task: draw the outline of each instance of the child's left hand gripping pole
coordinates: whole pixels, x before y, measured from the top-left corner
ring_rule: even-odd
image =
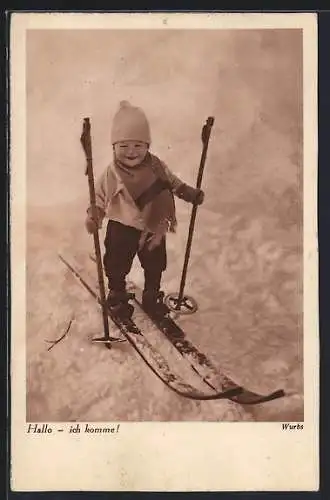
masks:
[[[83,124],[83,128],[80,140],[86,156],[86,169],[85,173],[88,177],[90,204],[93,220],[98,221],[97,214],[94,179],[92,154],[91,131],[90,118],[84,118]],[[94,340],[100,342],[104,342],[109,349],[111,346],[110,342],[109,327],[104,283],[102,262],[99,237],[97,229],[93,234],[97,269],[101,303],[104,329],[104,335],[105,336]]]

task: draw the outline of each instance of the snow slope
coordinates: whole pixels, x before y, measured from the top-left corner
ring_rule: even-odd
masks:
[[[28,32],[27,106],[27,245],[27,417],[29,421],[166,420],[303,420],[302,243],[302,149],[301,46],[300,33],[293,30],[241,31],[215,32],[83,32]],[[182,316],[179,321],[189,333],[189,338],[223,370],[251,389],[263,392],[284,388],[289,394],[286,398],[259,406],[248,414],[237,405],[225,401],[196,403],[184,400],[169,392],[148,370],[126,344],[109,351],[88,341],[102,329],[100,310],[93,301],[68,274],[57,258],[58,249],[66,249],[77,255],[85,255],[92,250],[92,241],[83,227],[88,198],[87,180],[84,174],[84,159],[79,140],[83,117],[91,117],[95,174],[99,174],[112,156],[109,135],[111,119],[120,99],[128,99],[144,108],[150,119],[153,137],[152,149],[186,182],[195,183],[201,150],[200,131],[207,116],[214,115],[215,121],[203,183],[207,199],[198,212],[186,290],[198,300],[199,310],[194,316]],[[191,207],[178,199],[177,208],[179,227],[177,234],[168,236],[169,267],[164,275],[164,290],[178,291]],[[74,321],[66,338],[49,351],[45,340],[60,337],[72,317]],[[131,275],[139,284],[143,284],[141,271],[135,262]]]

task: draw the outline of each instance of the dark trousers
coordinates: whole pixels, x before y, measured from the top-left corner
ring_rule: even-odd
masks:
[[[109,220],[106,233],[105,242],[105,252],[103,261],[106,277],[107,275],[109,289],[120,292],[124,291],[126,285],[125,278],[130,271],[133,263],[134,257],[137,255],[144,271],[145,281],[145,285],[144,289],[155,293],[159,290],[162,272],[166,269],[167,261],[165,236],[159,245],[151,251],[144,247],[140,251],[138,248],[139,241],[141,236],[141,231],[132,227],[127,226],[115,221]]]

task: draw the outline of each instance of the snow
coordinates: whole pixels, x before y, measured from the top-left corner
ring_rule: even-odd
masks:
[[[302,300],[302,227],[301,46],[300,33],[293,31],[226,31],[220,32],[141,32],[29,31],[27,42],[27,199],[27,421],[170,421],[207,420],[238,421],[246,419],[283,421],[303,419]],[[95,176],[101,172],[111,157],[110,133],[111,118],[122,98],[144,108],[150,119],[153,139],[152,150],[188,183],[195,183],[201,151],[200,133],[207,116],[215,117],[203,182],[206,198],[198,212],[185,292],[197,299],[199,309],[193,316],[181,316],[178,320],[192,341],[225,373],[252,390],[267,392],[282,388],[289,392],[285,398],[246,411],[229,401],[199,402],[184,400],[168,390],[149,370],[127,344],[118,344],[110,351],[89,341],[102,331],[102,319],[97,303],[76,282],[58,259],[57,252],[61,248],[81,257],[92,251],[92,238],[85,233],[84,222],[88,200],[88,188],[83,154],[79,141],[83,117],[91,117]],[[168,237],[168,269],[164,274],[163,287],[168,292],[178,292],[188,229],[191,207],[177,199],[178,233]],[[72,318],[73,323],[66,337],[49,351],[46,341],[61,337]],[[130,277],[141,286],[144,279],[136,261]]]

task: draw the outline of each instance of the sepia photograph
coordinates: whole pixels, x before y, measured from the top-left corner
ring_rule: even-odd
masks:
[[[171,16],[159,16],[158,24],[131,24],[127,21],[97,28],[96,23],[56,24],[26,23],[22,79],[11,74],[24,98],[19,121],[25,131],[21,151],[25,168],[20,181],[26,192],[18,206],[24,220],[24,285],[17,289],[25,305],[19,342],[16,359],[24,369],[24,429],[30,440],[39,434],[118,434],[125,423],[204,423],[230,424],[230,432],[239,432],[238,425],[276,423],[283,434],[303,430],[306,419],[306,358],[304,237],[306,206],[306,167],[305,49],[304,31],[299,22],[285,25],[255,23],[207,29],[206,25],[171,23]],[[316,344],[317,330],[307,332]]]
[[[184,420],[238,421],[247,419],[303,421],[302,240],[302,146],[302,31],[285,30],[261,30],[87,31],[30,30],[27,35],[27,421]],[[96,218],[95,222],[84,153],[80,140],[85,116],[89,119]],[[94,342],[104,336],[103,307],[122,321],[130,339],[107,317],[109,336],[125,342]],[[203,145],[201,130],[210,114],[215,123],[204,128],[209,138],[201,186],[196,188]],[[98,266],[102,268],[105,302],[104,307],[75,276],[75,271],[98,293],[100,289]],[[228,393],[228,398],[204,402],[202,398],[242,386],[243,393]],[[260,397],[282,389],[285,393],[271,402],[259,403]],[[179,295],[186,250],[189,252],[183,294]],[[94,250],[94,231],[98,232],[100,252]],[[162,377],[161,381],[146,365],[146,361]],[[196,212],[194,227],[190,227],[192,212]],[[186,245],[192,228],[191,245]]]

